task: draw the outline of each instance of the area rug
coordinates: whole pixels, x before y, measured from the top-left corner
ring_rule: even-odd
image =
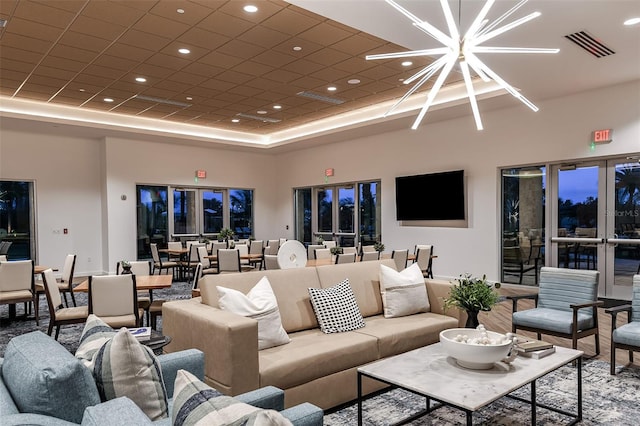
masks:
[[[39,309],[40,313],[39,318],[40,325],[36,325],[33,313],[27,318],[22,317],[23,307],[21,303],[17,309],[17,318],[12,321],[8,321],[8,305],[0,305],[0,357],[4,356],[6,346],[11,339],[15,336],[38,330],[46,333],[48,328],[49,320],[49,313],[46,298],[43,294],[40,298]],[[154,299],[174,300],[191,298],[191,284],[187,282],[173,282],[171,287],[166,289],[153,290]],[[61,327],[58,341],[73,354],[76,351],[83,328],[85,324],[75,324],[71,325],[65,325]],[[88,302],[87,293],[79,292],[75,292],[76,302],[78,306],[87,305]],[[162,331],[162,317],[159,316],[157,322],[157,330]]]
[[[586,361],[583,366],[583,419],[578,425],[607,425],[616,426],[640,424],[640,368],[618,366],[616,376],[609,375],[609,363],[602,361]],[[393,389],[366,400],[363,404],[363,424],[369,426],[387,426],[410,416],[425,407],[425,399],[403,390]],[[565,366],[537,381],[537,402],[575,413],[577,407],[576,386],[576,368],[569,366]],[[531,423],[531,407],[525,403],[509,398],[502,398],[474,413],[473,425],[507,425],[518,426]],[[430,414],[406,424],[409,425],[434,425],[443,426],[466,424],[465,412],[449,407],[442,407],[435,410]],[[336,411],[327,413],[324,418],[324,426],[348,426],[355,425],[357,421],[357,404],[351,404]],[[537,413],[537,425],[560,425],[567,424],[573,419],[538,406]],[[528,399],[530,387],[528,386],[513,393]]]

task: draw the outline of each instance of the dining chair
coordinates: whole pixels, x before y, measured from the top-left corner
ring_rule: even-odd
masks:
[[[415,250],[415,263],[417,263],[425,278],[433,278],[432,265],[433,245],[416,245]]]
[[[332,240],[325,240],[323,244],[325,248],[332,248],[337,246],[337,245],[336,241]]]
[[[356,253],[344,253],[340,254],[337,254],[335,263],[337,264],[350,263],[354,263],[356,260]]]
[[[152,269],[152,263],[149,261],[129,261],[131,273],[137,276],[147,276],[151,275]],[[149,290],[147,294],[137,293],[137,302],[138,308],[143,309],[148,322],[149,324],[149,309],[153,300],[152,290]],[[121,262],[117,262],[116,271],[117,276],[123,273]]]
[[[250,271],[256,268],[251,264],[249,259],[247,258],[249,254],[249,248],[247,244],[236,244],[235,248],[239,251],[241,268],[242,272]]]
[[[58,339],[61,326],[64,325],[84,323],[88,316],[88,306],[63,307],[61,292],[51,267],[42,273],[42,277],[50,316],[47,335],[51,336],[54,326],[56,327],[55,340]]]
[[[74,254],[68,254],[65,258],[61,277],[57,283],[59,290],[64,298],[64,303],[66,307],[69,307],[67,296],[68,292],[71,296],[73,306],[76,306],[76,302],[73,287],[73,281],[75,265],[77,256]],[[39,306],[39,296],[45,293],[44,283],[41,281],[35,281],[35,290],[36,302]]]
[[[263,269],[263,264],[264,248],[264,244],[263,240],[251,240],[249,246],[249,254],[262,256],[258,259],[254,259],[250,261],[251,264],[259,269]]]
[[[342,247],[343,251],[343,254],[348,254],[353,253],[357,255],[357,248],[355,247]]]
[[[241,272],[240,255],[238,249],[218,249],[218,269],[220,274],[226,273]]]
[[[183,248],[182,242],[178,241],[169,241],[171,242],[167,242],[167,249],[170,250],[182,250]],[[178,254],[169,254],[168,257],[169,260],[174,261],[180,264],[182,260],[182,256]]]
[[[9,318],[15,317],[16,311],[16,304],[20,303],[24,303],[25,318],[31,313],[30,307],[33,306],[36,321],[36,325],[39,325],[39,317],[38,304],[36,304],[34,270],[34,265],[32,260],[23,260],[21,261],[14,261],[0,262],[0,304],[9,304]]]
[[[217,261],[216,263],[216,267],[213,266],[211,260],[208,258],[209,254],[206,247],[201,246],[197,248],[199,260],[199,262],[196,266],[196,270],[198,267],[200,271],[196,271],[201,275],[206,274],[213,274],[217,273]],[[195,284],[196,276],[196,272],[194,269],[194,276],[192,284]],[[217,256],[217,248],[215,253]]]
[[[277,250],[279,249],[280,245],[280,240],[278,239],[268,239],[266,245],[271,247],[273,252],[274,249],[276,253],[272,253],[274,254],[277,254]]]
[[[512,300],[512,332],[515,333],[519,330],[535,332],[540,340],[542,333],[572,340],[572,348],[577,350],[577,340],[594,334],[596,356],[600,353],[598,321],[598,306],[602,306],[604,302],[598,300],[599,271],[594,271],[549,267],[542,267],[540,273],[538,294],[511,296],[506,297]],[[523,299],[533,299],[535,303],[535,308],[518,311],[518,301]]]
[[[307,247],[307,258],[308,260],[312,260],[316,258],[315,255],[315,250],[318,249],[325,249],[324,245],[320,244],[309,244]]]
[[[397,250],[393,250],[391,256],[394,261],[395,262],[397,271],[401,271],[405,269],[407,267],[408,253],[409,249],[399,249]]]
[[[360,261],[366,261],[379,260],[380,256],[380,252],[373,250],[375,251],[363,251],[361,256]]]
[[[278,256],[276,255],[266,254],[262,257],[264,257],[264,268],[265,270],[269,270],[280,269],[280,266],[278,262]]]
[[[616,353],[616,349],[628,350],[628,360],[632,364],[634,360],[633,351],[640,351],[640,274],[635,274],[632,279],[632,298],[630,303],[606,309],[605,312],[611,315],[611,345],[610,374],[615,376],[616,372],[615,368]],[[627,323],[617,327],[617,314],[621,312],[627,312]]]
[[[361,254],[367,252],[376,252],[375,248],[373,244],[368,244],[370,245],[361,245],[360,248],[360,252]]]
[[[267,245],[264,249],[264,254],[267,255],[277,255],[277,254],[279,250],[279,246],[273,245]]]
[[[150,246],[153,261],[152,270],[152,274],[154,274],[157,268],[159,276],[163,272],[161,271],[166,269],[167,273],[170,268],[174,276],[175,274],[175,268],[179,266],[179,263],[175,261],[163,260],[160,254],[156,243],[151,243]]]
[[[135,274],[126,274],[124,275],[115,275],[89,276],[88,298],[89,314],[94,314],[102,319],[102,320],[113,328],[130,327],[141,327],[141,311],[137,305],[137,295]]]
[[[317,250],[316,248],[314,255],[317,260],[327,259],[331,259],[331,253],[330,248],[318,248]]]
[[[192,284],[191,295],[192,298],[199,297],[200,293],[199,282],[203,276],[203,266],[202,264],[198,264],[194,272],[194,280]],[[161,312],[160,310],[160,314],[161,316]]]
[[[196,265],[200,262],[200,257],[198,251],[199,247],[204,247],[206,252],[206,247],[205,243],[191,242],[189,245],[189,251],[187,259],[183,263],[183,268],[187,281],[191,281],[190,277],[195,269]]]

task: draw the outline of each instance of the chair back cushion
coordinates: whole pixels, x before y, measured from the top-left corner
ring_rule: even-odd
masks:
[[[59,288],[57,284],[56,279],[51,268],[49,268],[43,272],[43,282],[46,291],[46,295],[49,299],[51,308],[56,309],[62,305],[62,301]],[[51,317],[55,315],[55,311],[50,312]]]
[[[6,349],[2,366],[2,377],[18,408],[23,413],[35,413],[49,416],[80,424],[85,408],[100,403],[100,397],[93,377],[90,371],[65,348],[52,338],[39,331],[35,331],[12,338]]]
[[[109,317],[135,314],[136,309],[134,301],[135,289],[135,277],[132,275],[110,275],[106,276],[91,276],[89,290],[91,294],[90,301],[92,313],[100,317]]]
[[[542,267],[540,273],[540,277],[538,303],[538,308],[547,308],[571,312],[569,305],[574,304],[588,303],[597,300],[599,272],[586,270],[558,268],[550,267]],[[579,311],[587,316],[592,316],[592,308],[584,308]]]
[[[8,291],[31,290],[32,288],[33,272],[33,264],[32,260],[26,260],[22,261],[16,261],[0,262],[0,291]]]
[[[68,254],[65,259],[62,271],[62,276],[61,278],[63,282],[70,283],[73,279],[74,268],[76,259],[76,254]]]
[[[633,287],[632,302],[632,306],[631,321],[640,321],[640,274],[633,276]]]

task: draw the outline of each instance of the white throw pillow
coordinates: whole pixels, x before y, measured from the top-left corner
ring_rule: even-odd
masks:
[[[424,277],[417,263],[415,263],[400,272],[384,265],[380,265],[380,287],[385,317],[390,318],[404,316],[422,312],[428,312],[430,308]]]
[[[281,319],[276,299],[269,282],[265,275],[245,296],[243,293],[233,289],[217,286],[219,297],[219,305],[222,309],[230,311],[236,314],[255,319],[258,321],[258,345],[260,350],[289,343],[290,339],[282,326]]]

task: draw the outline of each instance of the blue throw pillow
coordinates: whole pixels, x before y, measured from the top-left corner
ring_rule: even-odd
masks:
[[[31,413],[47,415],[75,423],[81,423],[85,408],[100,403],[100,397],[91,372],[65,348],[49,336],[39,331],[35,331],[14,338],[8,343],[2,368],[3,379],[17,406],[21,413]]]

